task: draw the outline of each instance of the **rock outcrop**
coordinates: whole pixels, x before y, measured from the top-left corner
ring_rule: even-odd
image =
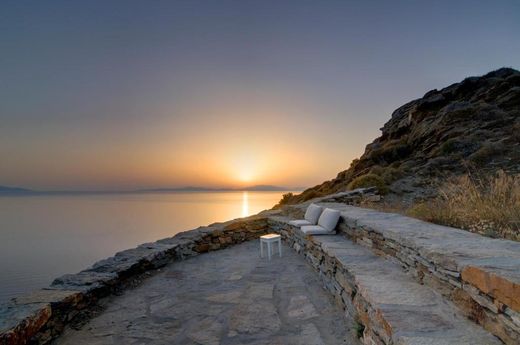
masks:
[[[285,198],[283,203],[292,204],[308,200],[312,198],[346,190],[354,180],[368,174],[374,180],[374,175],[379,176],[384,184],[383,188],[392,196],[396,196],[405,200],[414,200],[432,197],[436,194],[436,183],[450,176],[476,171],[490,173],[500,169],[513,173],[520,173],[520,72],[510,68],[502,68],[480,77],[471,77],[440,90],[429,91],[421,98],[410,102],[395,110],[390,119],[382,128],[382,135],[367,146],[363,155],[352,162],[350,168],[339,173],[336,178],[306,190],[300,195]]]

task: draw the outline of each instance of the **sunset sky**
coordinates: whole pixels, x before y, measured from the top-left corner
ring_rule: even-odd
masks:
[[[365,145],[373,140],[394,109],[434,88],[441,88],[471,75],[480,75],[504,66],[520,69],[520,1],[101,1],[15,1],[0,2],[0,185],[21,186],[38,189],[117,189],[185,186],[236,187],[257,184],[310,186],[335,176],[363,152]]]

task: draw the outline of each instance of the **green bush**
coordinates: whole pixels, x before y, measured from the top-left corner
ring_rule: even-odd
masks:
[[[370,169],[369,173],[381,176],[384,173],[385,169],[379,165],[375,165]]]
[[[518,121],[512,126],[511,130],[512,135],[511,137],[515,142],[519,142],[520,140],[520,121]]]
[[[356,336],[361,339],[363,337],[365,326],[362,324],[358,322],[356,322],[354,326],[354,329],[356,333]]]
[[[370,160],[376,163],[384,163],[389,164],[396,161],[400,161],[408,157],[413,151],[411,147],[406,143],[402,141],[397,142],[390,142],[380,148],[373,150],[369,155]]]
[[[322,196],[323,195],[314,190],[309,190],[311,191],[305,192],[302,195],[303,201],[308,201],[306,200],[314,199],[314,198]]]
[[[439,148],[439,152],[443,155],[451,154],[452,153],[456,151],[460,146],[460,142],[459,140],[455,138],[451,138],[444,142]]]
[[[381,176],[387,185],[388,185],[402,177],[403,177],[404,173],[403,169],[399,168],[391,167],[387,167],[383,172],[380,176]]]
[[[372,174],[380,176],[384,181],[386,185],[388,185],[400,178],[404,175],[404,170],[397,166],[397,165],[382,167],[378,165],[375,165],[370,169],[369,174]]]
[[[294,194],[289,192],[290,193],[287,193],[283,194],[282,198],[274,207],[274,209],[280,208],[283,205],[291,204],[293,201],[295,197],[295,195]]]
[[[375,174],[370,173],[363,175],[356,178],[349,183],[348,188],[351,189],[371,187],[376,187],[380,194],[386,194],[388,191],[388,187],[383,178]]]
[[[469,156],[469,160],[478,165],[483,165],[492,159],[494,156],[503,154],[506,149],[502,143],[498,142],[486,142],[475,152]]]

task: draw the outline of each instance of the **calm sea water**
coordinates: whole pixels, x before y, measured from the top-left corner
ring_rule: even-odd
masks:
[[[194,192],[186,193],[120,194],[98,195],[0,197],[0,302],[22,293],[38,288],[47,286],[55,278],[66,273],[74,273],[86,268],[96,261],[113,255],[118,251],[134,247],[139,244],[171,236],[179,232],[218,221],[224,221],[257,213],[262,210],[270,208],[282,197],[282,192]]]

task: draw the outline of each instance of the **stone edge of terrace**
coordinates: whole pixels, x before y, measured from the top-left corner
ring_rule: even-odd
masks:
[[[119,252],[113,256],[99,261],[88,268],[75,274],[66,274],[54,280],[50,286],[14,298],[0,305],[0,344],[47,343],[61,334],[65,326],[72,323],[74,319],[102,298],[119,292],[125,288],[134,285],[141,279],[171,262],[188,258],[206,252],[220,249],[257,238],[268,231],[267,223],[268,217],[280,213],[280,211],[266,210],[250,217],[240,218],[222,223],[217,223],[178,233],[172,237],[162,239],[155,242],[141,244],[137,247]]]

